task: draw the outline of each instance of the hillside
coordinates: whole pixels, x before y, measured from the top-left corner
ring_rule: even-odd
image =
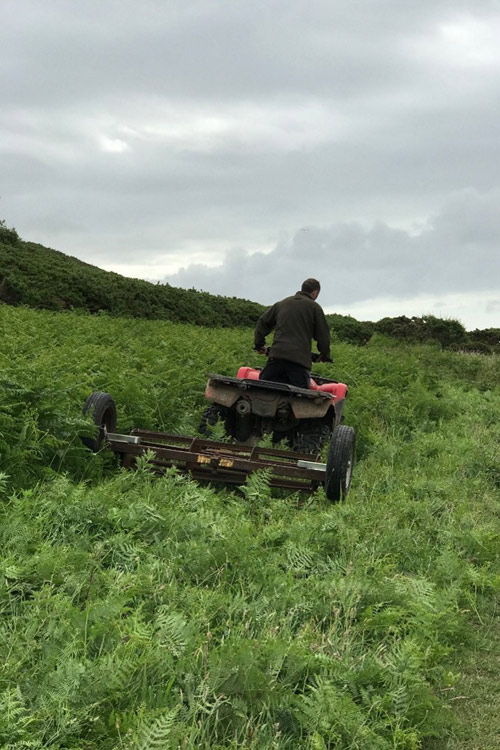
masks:
[[[122,472],[109,455],[89,455],[78,438],[91,428],[81,415],[82,403],[92,390],[109,390],[117,401],[119,430],[140,426],[195,434],[204,403],[205,372],[235,373],[241,363],[258,364],[250,329],[208,329],[166,321],[135,320],[0,306],[0,537],[1,541],[0,638],[0,746],[15,748],[110,750],[164,748],[198,750],[327,750],[452,750],[497,748],[495,710],[486,711],[484,684],[494,685],[484,654],[493,648],[489,629],[497,627],[495,606],[500,586],[500,481],[498,459],[500,412],[500,358],[441,351],[430,345],[400,346],[379,335],[362,347],[334,344],[335,366],[318,365],[318,369],[350,384],[345,420],[358,430],[358,458],[351,492],[345,504],[329,505],[322,490],[309,497],[271,491],[264,476],[255,475],[242,490],[199,485],[173,472],[155,479],[144,461],[138,473]]]
[[[58,311],[76,309],[94,313],[107,313],[111,315],[182,322],[211,327],[238,327],[253,326],[265,308],[260,304],[246,300],[221,296],[128,278],[112,272],[108,272],[57,251],[35,243],[22,241],[15,231],[0,221],[0,302]],[[359,321],[350,316],[332,314],[327,316],[335,340],[364,346],[374,334],[381,334],[408,343],[415,344],[431,341],[443,348],[453,348],[463,351],[478,351],[484,353],[500,352],[500,329],[494,328],[467,332],[461,322],[431,316],[385,318],[377,322]]]
[[[15,231],[0,226],[0,301],[13,305],[27,305],[31,307],[52,310],[80,309],[90,312],[150,319],[165,319],[205,326],[248,326],[254,324],[264,308],[256,303],[235,298],[224,297],[124,277],[115,273],[105,271],[59,252],[35,243],[22,241]]]

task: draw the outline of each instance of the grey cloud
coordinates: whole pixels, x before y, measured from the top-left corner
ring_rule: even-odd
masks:
[[[294,291],[305,277],[316,276],[322,281],[322,301],[324,305],[349,304],[384,297],[406,297],[419,294],[445,295],[449,293],[496,290],[500,269],[500,256],[497,250],[500,240],[500,223],[497,209],[500,192],[484,195],[468,190],[452,196],[440,212],[417,235],[379,223],[368,228],[358,223],[337,224],[326,228],[312,227],[301,229],[291,239],[281,241],[270,254],[230,252],[221,267],[209,268],[201,265],[189,266],[167,279],[170,284],[193,287],[220,294],[233,294],[267,303]],[[479,224],[483,231],[479,234],[473,230]]]
[[[489,301],[486,305],[486,312],[490,314],[495,314],[498,316],[500,313],[500,300],[491,300],[493,301]]]
[[[92,0],[77,4],[63,0],[44,5],[32,0],[16,0],[17,11],[5,14],[3,38],[4,59],[9,52],[7,73],[11,81],[18,71],[21,78],[10,93],[17,101],[28,96],[40,102],[57,104],[61,96],[72,102],[82,98],[99,99],[100,95],[138,93],[146,87],[163,96],[207,98],[261,97],[273,94],[349,98],[407,84],[409,75],[417,81],[425,61],[409,59],[404,41],[426,35],[431,25],[455,16],[457,12],[451,2],[363,3],[291,0],[260,0],[251,3],[213,2],[202,0],[195,2],[100,2]],[[470,0],[461,4],[461,12],[478,13],[477,5]]]
[[[80,4],[67,0],[19,0],[5,4],[0,31],[0,163],[2,216],[24,236],[98,264],[144,263],[144,275],[154,264],[158,278],[184,258],[185,269],[173,281],[254,298],[257,291],[266,302],[291,290],[305,274],[304,257],[311,261],[315,270],[334,291],[331,301],[361,299],[384,292],[398,295],[439,288],[485,288],[497,266],[498,227],[494,205],[499,187],[498,164],[500,159],[498,78],[500,56],[490,38],[500,22],[498,2],[435,0],[360,0],[283,0],[244,2],[229,0],[88,0]],[[310,227],[287,241],[276,239],[296,227]],[[233,247],[219,271],[207,268]],[[190,258],[206,258],[207,267],[190,265]],[[269,254],[249,254],[255,248],[272,250]]]

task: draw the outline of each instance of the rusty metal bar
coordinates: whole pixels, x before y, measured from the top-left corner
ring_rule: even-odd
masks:
[[[246,453],[253,456],[261,457],[266,456],[284,458],[290,460],[306,459],[310,460],[312,455],[292,451],[284,449],[268,448],[257,445],[251,445],[244,443],[230,443],[211,440],[206,438],[177,435],[139,429],[133,429],[131,434],[154,444],[161,443],[178,443],[190,446],[194,444],[197,449],[204,450],[207,448],[214,449],[219,449],[231,452]]]
[[[161,472],[173,466],[197,479],[207,481],[218,481],[234,484],[242,484],[251,473],[264,469],[270,469],[270,482],[271,486],[312,492],[325,481],[325,465],[310,460],[310,455],[277,449],[262,448],[241,444],[231,444],[204,439],[140,430],[133,430],[132,435],[139,441],[132,441],[125,436],[114,434],[108,435],[108,443],[111,450],[122,455],[124,467],[133,468],[136,459],[149,449],[155,453],[152,465],[156,471]]]

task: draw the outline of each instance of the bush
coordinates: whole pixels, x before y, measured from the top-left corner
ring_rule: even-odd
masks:
[[[380,333],[412,343],[420,343],[432,340],[439,342],[441,348],[447,348],[452,345],[460,344],[466,341],[467,336],[465,328],[458,320],[441,318],[430,315],[420,317],[414,316],[410,318],[403,316],[392,318],[386,317],[374,324],[375,330]]]
[[[334,335],[338,340],[357,345],[364,345],[369,341],[374,331],[374,323],[370,322],[361,322],[350,316],[346,316],[338,314],[328,314],[326,317]]]
[[[0,243],[3,243],[11,245],[17,245],[19,241],[19,236],[14,228],[8,228],[5,224],[5,220],[0,220]]]
[[[461,344],[452,344],[449,349],[456,352],[463,353],[492,354],[493,352],[492,347],[483,341],[479,341],[473,342],[469,340]]]
[[[488,347],[490,352],[500,352],[500,328],[489,328],[482,330],[476,329],[468,333],[467,338],[469,344],[477,351],[481,351],[486,354],[486,347]]]
[[[431,315],[423,316],[422,320],[429,337],[440,342],[442,348],[446,348],[453,344],[454,345],[462,343],[466,341],[466,331],[463,325],[457,320],[450,318],[439,318]]]

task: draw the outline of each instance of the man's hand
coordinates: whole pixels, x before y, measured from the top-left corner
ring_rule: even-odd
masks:
[[[333,359],[329,357],[326,357],[320,354],[316,360],[314,361],[320,363],[325,363],[325,362],[329,363],[333,363]]]
[[[269,347],[265,346],[261,347],[255,347],[254,350],[258,353],[262,355],[268,355],[269,351]]]

